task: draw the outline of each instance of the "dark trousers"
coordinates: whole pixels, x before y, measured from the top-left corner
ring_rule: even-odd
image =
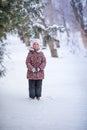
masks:
[[[42,80],[33,80],[29,79],[29,97],[32,98],[37,97],[41,97],[42,85]]]

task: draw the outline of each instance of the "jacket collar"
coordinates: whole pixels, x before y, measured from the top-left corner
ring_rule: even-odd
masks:
[[[41,52],[41,49],[37,50],[38,51],[35,50],[31,47],[28,49],[33,52],[39,52],[37,53]]]

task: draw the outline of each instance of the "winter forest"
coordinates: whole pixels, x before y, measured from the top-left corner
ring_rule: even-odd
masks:
[[[0,0],[0,130],[62,130],[87,130],[87,93],[86,95],[87,89],[87,0]],[[26,77],[27,70],[26,63],[26,58],[29,51],[31,41],[35,38],[40,39],[41,43],[41,49],[44,54],[46,58],[45,79],[44,77],[42,88],[42,95],[39,101],[35,99],[33,100],[29,99],[29,94],[28,81]]]

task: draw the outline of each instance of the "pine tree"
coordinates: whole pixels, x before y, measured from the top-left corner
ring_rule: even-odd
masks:
[[[45,5],[45,4],[41,2],[41,0],[9,0],[1,0],[0,3],[0,40],[2,44],[3,38],[6,38],[6,34],[9,32],[13,32],[18,33],[21,39],[25,42],[27,41],[27,44],[29,44],[31,38],[39,38],[41,34],[42,38],[43,36],[43,41],[49,43],[49,41],[55,41],[59,42],[59,41],[56,37],[52,35],[52,33],[58,31],[56,30],[61,30],[62,27],[56,27],[52,26],[50,27],[46,25],[44,21],[45,21],[43,15],[43,9]],[[0,64],[2,64],[3,60],[3,55],[1,55],[2,52],[4,52],[2,45],[1,43],[1,45],[0,54],[1,60]],[[2,72],[4,74],[2,70],[4,70],[6,69],[2,69],[0,72],[2,76]],[[2,66],[3,68],[4,68],[4,66]]]
[[[33,28],[33,23],[39,19],[40,19],[43,6],[44,5],[40,3],[40,0],[14,0],[16,1],[12,0],[0,0],[0,76],[4,75],[5,73],[5,68],[3,64],[2,66],[2,64],[4,60],[5,49],[2,47],[5,45],[3,41],[3,39],[5,39],[8,32],[14,32],[19,33],[19,36],[24,39],[26,36],[31,37],[31,36],[35,37],[35,34]]]

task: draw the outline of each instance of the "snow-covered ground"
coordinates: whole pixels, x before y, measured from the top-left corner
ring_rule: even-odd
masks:
[[[36,100],[31,100],[28,96],[28,82],[26,78],[26,73],[27,69],[26,68],[25,61],[28,51],[28,50],[24,44],[22,44],[16,39],[13,44],[9,44],[7,48],[7,50],[11,53],[10,56],[10,60],[6,59],[7,73],[6,77],[0,80],[0,130],[87,130],[87,58],[83,56],[70,53],[66,50],[68,49],[63,47],[58,49],[59,54],[59,58],[51,58],[50,54],[49,49],[43,51],[46,57],[47,61],[47,65],[45,69],[45,78],[43,81],[43,86],[42,97],[40,101]]]

